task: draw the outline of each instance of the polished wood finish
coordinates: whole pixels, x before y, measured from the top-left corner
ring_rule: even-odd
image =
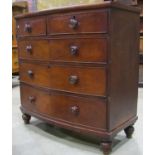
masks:
[[[36,40],[30,39],[25,39],[27,40],[22,40],[18,42],[19,49],[20,53],[19,54],[19,58],[28,59],[43,60],[48,60],[50,56],[49,49],[48,45],[49,47],[49,45],[47,40],[40,39]]]
[[[110,8],[115,9],[113,8],[118,9],[125,10],[130,12],[139,13],[139,9],[125,5],[122,5],[118,3],[112,2],[103,2],[105,3],[93,4],[81,5],[65,7],[58,8],[54,8],[50,10],[39,11],[37,12],[29,13],[24,15],[20,15],[16,16],[16,19],[26,18],[31,17],[42,16],[51,14],[62,13],[68,13],[80,11],[84,11],[95,10],[101,9],[101,10]]]
[[[109,83],[110,89],[109,88],[110,97],[110,101],[109,99],[110,104],[109,119],[110,117],[109,128],[110,130],[117,127],[118,126],[124,122],[124,121],[136,116],[137,114],[137,102],[138,90],[137,92],[138,84],[138,66],[139,60],[138,56],[139,40],[139,16],[132,13],[130,15],[128,12],[124,12],[121,10],[113,10],[111,16],[111,28],[110,26],[111,32],[111,52],[109,56],[112,61],[113,62],[109,65],[110,67],[109,71],[110,77]],[[133,23],[127,23],[127,20],[131,21],[131,19]],[[119,43],[123,43],[122,45],[118,46]],[[123,28],[120,29],[120,28],[123,24]],[[119,59],[119,64],[118,62]]]
[[[28,83],[44,87],[47,87],[52,88],[57,90],[61,90],[69,92],[73,92],[78,93],[95,95],[102,96],[106,96],[106,78],[107,80],[106,73],[106,68],[102,67],[89,67],[77,66],[57,65],[39,64],[25,63],[21,63],[20,66],[20,80]],[[77,81],[76,83],[72,83],[70,78],[73,76],[77,76]]]
[[[17,24],[17,35],[20,36],[29,36],[46,35],[46,22],[45,17],[34,17],[36,18],[31,18],[21,19]]]
[[[123,129],[129,138],[131,134],[131,127],[137,119],[137,103],[138,81],[138,74],[139,22],[139,12],[136,8],[117,3],[107,2],[99,5],[91,5],[77,6],[38,12],[16,17],[18,25],[18,41],[20,52],[19,56],[20,64],[21,98],[21,109],[24,114],[31,115],[43,120],[51,124],[84,134],[90,134],[102,138],[101,147],[107,155],[112,149],[113,138]],[[26,26],[27,32],[24,31],[25,24],[31,24]],[[25,120],[29,118],[24,116]]]
[[[47,27],[47,32],[49,35],[64,34],[68,34],[85,33],[106,33],[107,31],[107,23],[108,15],[107,11],[103,10],[99,11],[88,11],[86,15],[85,12],[73,13],[68,14],[64,14],[52,15],[48,17],[47,22],[48,26]],[[99,18],[96,18],[97,17]]]
[[[39,113],[48,117],[49,118],[60,119],[64,121],[67,121],[75,125],[84,125],[96,128],[105,129],[106,129],[106,102],[104,102],[102,98],[100,99],[93,98],[81,97],[67,95],[63,95],[58,93],[40,90],[31,87],[26,85],[27,84],[22,84],[21,87],[21,94],[23,106],[31,111],[36,112],[34,113]],[[96,116],[95,117],[91,114],[95,114]]]
[[[68,39],[61,39],[51,40],[50,43],[50,60],[59,61],[65,61],[84,62],[106,62],[107,60],[107,46],[108,42],[107,39],[101,38],[97,39],[97,37],[94,41],[94,38],[72,38]]]
[[[22,40],[18,42],[19,48],[21,52],[19,53],[19,57],[23,59],[33,59],[37,60],[54,61],[60,62],[64,61],[83,62],[99,62],[103,63],[107,61],[107,48],[108,40],[102,37],[99,37],[94,40],[94,38],[89,38],[84,37],[84,38],[67,38],[61,39],[63,38],[47,39],[48,40],[40,39],[28,39]]]

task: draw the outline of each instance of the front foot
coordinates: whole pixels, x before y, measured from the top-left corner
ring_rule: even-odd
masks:
[[[124,129],[124,131],[125,133],[127,138],[132,138],[132,136],[134,132],[134,127],[132,126],[130,126]]]
[[[109,155],[112,151],[112,141],[106,141],[101,143],[101,148],[103,151],[104,155]]]
[[[25,124],[29,124],[31,117],[31,116],[27,114],[23,114],[22,116],[22,120],[23,119]]]

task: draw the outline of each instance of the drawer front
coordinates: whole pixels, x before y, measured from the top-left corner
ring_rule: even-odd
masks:
[[[66,61],[85,62],[105,62],[107,59],[107,40],[102,38],[103,39],[93,38],[80,38],[82,39],[77,38],[71,39],[54,39],[47,41],[49,40],[23,40],[18,42],[19,48],[19,57],[21,58],[32,59],[45,60],[62,61]]]
[[[21,85],[21,95],[22,105],[26,108],[33,112],[36,112],[46,116],[50,118],[50,120],[52,116],[54,119],[58,119],[70,122],[71,123],[79,124],[98,128],[106,128],[106,103],[103,102],[103,99],[89,98],[72,96],[68,96],[56,93],[48,93],[44,91],[25,85]]]
[[[51,15],[48,17],[47,26],[48,27],[47,31],[49,35],[62,34],[82,33],[105,33],[107,32],[107,28],[108,12],[106,11],[93,11],[89,12],[88,10],[88,12],[70,13],[67,14]]]
[[[107,57],[107,40],[102,38],[103,39],[93,38],[72,38],[70,39],[62,39],[50,40],[50,58],[51,60],[62,61],[69,61],[86,62],[102,62],[106,61]]]
[[[33,18],[28,18],[22,19],[17,21],[17,35],[20,36],[39,36],[46,35],[46,22],[45,17],[37,17]]]
[[[45,60],[49,60],[49,45],[47,40],[23,40],[18,42],[19,50],[19,56],[20,58],[31,59]]]
[[[50,67],[47,65],[31,64],[25,63],[21,63],[20,68],[20,74],[21,80],[29,83],[45,87],[51,87],[49,88],[60,90],[72,92],[86,94],[106,96],[106,69],[103,67],[80,67],[64,66],[54,65]]]

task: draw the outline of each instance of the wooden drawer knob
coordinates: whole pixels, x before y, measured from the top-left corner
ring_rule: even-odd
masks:
[[[31,33],[32,29],[30,24],[25,24],[24,31],[30,33]]]
[[[74,15],[70,20],[69,23],[69,27],[73,29],[77,28],[79,24]]]
[[[77,116],[78,115],[80,111],[78,106],[72,106],[70,109],[71,113]]]
[[[32,70],[28,70],[28,74],[30,78],[31,76],[31,79],[34,75],[33,71]]]
[[[77,55],[78,51],[78,47],[76,46],[72,46],[71,45],[70,50],[71,55]]]
[[[26,47],[26,51],[30,53],[32,52],[32,47],[33,46],[29,45],[27,46]]]
[[[29,96],[29,98],[28,98],[31,103],[34,103],[36,99],[34,96]]]
[[[69,83],[73,85],[78,83],[78,77],[74,75],[73,75],[69,77]]]

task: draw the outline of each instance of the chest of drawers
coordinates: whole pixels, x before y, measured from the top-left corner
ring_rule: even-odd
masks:
[[[31,116],[33,116],[60,127],[85,134],[89,134],[100,137],[102,139],[101,143],[104,153],[108,154],[112,147],[113,139],[117,133],[124,129],[127,137],[130,138],[134,130],[133,125],[137,118],[137,103],[138,81],[138,67],[139,27],[139,11],[135,8],[112,2],[108,3],[61,8],[23,15],[16,17],[17,23],[17,35],[19,50],[21,105],[24,123],[29,123]]]

